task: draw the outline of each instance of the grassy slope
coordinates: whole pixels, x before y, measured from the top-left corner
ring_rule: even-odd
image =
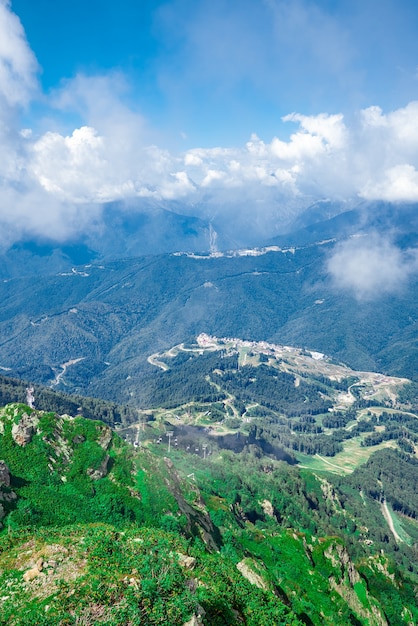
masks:
[[[417,619],[413,582],[382,552],[373,529],[369,529],[376,546],[360,543],[361,531],[353,518],[356,499],[342,501],[331,482],[278,462],[272,467],[249,456],[224,455],[214,463],[173,451],[170,460],[146,450],[135,452],[100,423],[37,413],[39,421],[31,442],[20,448],[11,438],[11,427],[30,411],[22,405],[14,405],[3,412],[4,434],[0,436],[0,458],[4,458],[12,471],[12,487],[19,500],[9,503],[0,542],[0,593],[3,624],[69,624],[92,623],[119,624],[184,624],[192,615],[201,613],[206,626],[244,623],[250,625],[312,623],[316,625],[376,624],[385,623],[405,625]],[[43,558],[42,572],[30,582],[23,582],[23,573]],[[103,454],[109,455],[108,474],[95,480],[89,475],[103,463]],[[265,588],[254,586],[241,572],[244,566],[246,573]],[[195,558],[188,566],[179,554]]]

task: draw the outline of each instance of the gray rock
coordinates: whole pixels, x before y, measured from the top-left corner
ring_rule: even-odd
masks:
[[[0,459],[0,486],[4,486],[9,487],[10,485],[10,471],[8,467],[4,461]]]
[[[203,624],[203,622],[200,616],[193,615],[191,619],[182,626],[202,626]]]
[[[191,570],[194,569],[196,563],[196,559],[193,557],[177,552],[177,554],[179,561],[180,566]]]
[[[99,468],[95,470],[91,468],[87,470],[88,477],[89,476],[94,480],[98,480],[102,478],[107,475],[108,469],[108,463],[110,459],[109,455],[106,455]]]
[[[105,450],[107,450],[111,442],[113,433],[112,434],[112,430],[108,427],[104,426],[98,440],[98,444]]]
[[[18,424],[13,424],[12,431],[12,436],[15,442],[20,446],[24,446],[30,442],[35,432],[35,428],[39,421],[39,420],[35,413],[29,415],[24,412]]]

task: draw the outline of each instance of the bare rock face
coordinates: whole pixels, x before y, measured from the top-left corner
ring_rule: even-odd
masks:
[[[11,479],[10,471],[6,463],[2,460],[0,460],[0,529],[3,526],[1,522],[6,514],[5,509],[2,502],[12,502],[16,500],[18,496],[14,492],[7,489],[5,491],[1,488],[6,487],[6,488],[10,487]]]
[[[261,502],[260,503],[263,510],[264,514],[270,517],[274,517],[274,509],[272,504],[269,500],[265,499]]]
[[[0,486],[4,486],[9,487],[10,485],[10,471],[8,467],[4,461],[0,459]]]
[[[41,557],[34,566],[30,569],[25,572],[23,576],[23,580],[26,582],[29,582],[38,577],[41,573],[43,569],[43,560]]]
[[[98,440],[98,444],[105,450],[107,450],[111,442],[112,438],[112,431],[109,427],[105,426],[104,426]]]
[[[28,444],[31,440],[35,432],[36,425],[38,424],[39,420],[35,413],[29,415],[24,412],[18,424],[13,424],[12,431],[12,436],[14,440],[19,446],[24,446]]]
[[[246,579],[251,583],[261,589],[267,589],[268,587],[266,583],[262,577],[253,570],[245,560],[243,560],[236,565],[237,568]]]
[[[328,549],[324,551],[324,555],[329,559],[330,559],[334,567],[339,567],[342,575],[347,574],[350,582],[354,587],[354,584],[360,581],[360,577],[345,547],[338,543],[336,543],[331,545]]]
[[[193,615],[191,619],[182,626],[203,626],[203,622],[200,616]]]
[[[180,566],[190,570],[194,569],[196,563],[196,559],[193,557],[177,552],[177,554]]]
[[[108,471],[108,463],[110,459],[110,455],[106,455],[99,468],[95,470],[91,468],[87,470],[87,474],[93,479],[91,480],[98,480],[106,476]]]

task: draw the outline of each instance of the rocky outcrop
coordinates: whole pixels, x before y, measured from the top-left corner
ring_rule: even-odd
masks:
[[[270,517],[274,517],[275,516],[274,509],[272,504],[269,500],[265,499],[264,499],[260,504],[263,510],[264,514]]]
[[[256,586],[261,589],[267,589],[268,586],[262,577],[258,574],[251,568],[246,560],[242,560],[242,561],[238,563],[236,567],[247,580]]]
[[[196,608],[196,612],[195,613],[190,620],[183,624],[183,626],[203,626],[203,621],[202,617],[205,615],[205,611],[199,603]]]
[[[1,519],[2,521],[6,514],[3,504],[1,502],[12,502],[17,499],[17,495],[9,489],[11,482],[11,478],[10,471],[6,463],[0,459],[0,528],[2,528]]]
[[[43,567],[43,558],[39,558],[35,566],[26,571],[23,576],[23,580],[26,582],[30,582],[32,580],[36,578],[41,574]]]
[[[340,573],[336,576],[330,576],[329,581],[330,587],[340,595],[356,615],[364,619],[371,626],[387,626],[388,623],[384,614],[366,588],[364,592],[370,607],[366,608],[359,598],[355,589],[355,585],[361,582],[360,576],[351,559],[345,546],[336,541],[330,544],[324,552],[324,556],[329,559],[333,566]]]
[[[329,580],[330,587],[339,594],[352,610],[354,614],[366,621],[360,623],[365,623],[371,626],[389,626],[383,611],[378,606],[372,604],[372,599],[366,590],[366,596],[370,605],[369,609],[364,607],[354,589],[342,583],[338,583],[332,576]]]
[[[177,552],[178,559],[180,566],[190,570],[194,569],[196,563],[196,559],[193,557]]]
[[[340,569],[341,575],[344,579],[344,574],[347,574],[349,580],[352,585],[360,581],[360,577],[345,547],[339,543],[330,544],[329,548],[324,551],[324,556],[329,559],[334,567]]]
[[[103,450],[107,450],[112,440],[112,431],[109,427],[105,426],[103,426],[98,439],[98,443],[102,448]]]
[[[93,479],[91,480],[98,480],[106,476],[108,472],[108,464],[110,459],[110,455],[106,455],[98,469],[93,469],[91,468],[87,470],[87,474]]]
[[[221,538],[218,529],[214,526],[209,514],[200,495],[197,503],[193,506],[187,502],[183,495],[180,478],[173,465],[172,461],[164,456],[164,461],[170,474],[170,480],[166,479],[167,486],[175,498],[181,511],[187,518],[187,532],[196,536],[200,536],[209,550],[213,552],[218,551],[221,544]]]
[[[36,427],[40,420],[34,412],[30,415],[24,412],[18,423],[14,423],[12,427],[12,436],[17,445],[21,446],[25,446],[31,441],[33,436],[35,432]]]
[[[199,616],[193,615],[191,619],[182,626],[203,626],[203,622],[201,616]]]
[[[0,487],[4,486],[9,487],[10,485],[10,471],[8,467],[4,461],[0,459]]]

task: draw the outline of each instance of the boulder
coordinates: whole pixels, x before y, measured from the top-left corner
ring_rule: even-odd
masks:
[[[12,436],[14,441],[20,446],[24,446],[28,444],[31,440],[35,432],[35,428],[39,420],[35,414],[29,415],[24,413],[18,423],[13,424],[12,431]]]
[[[193,557],[177,552],[177,554],[180,566],[191,570],[195,567],[196,561],[197,560]]]
[[[203,626],[203,622],[200,616],[193,615],[191,619],[182,626]]]
[[[91,468],[87,470],[88,477],[89,475],[92,480],[98,480],[106,476],[108,471],[108,463],[110,459],[110,455],[106,455],[99,468],[95,469]]]
[[[9,487],[10,485],[10,471],[8,467],[4,461],[0,459],[0,486],[4,486]]]
[[[43,567],[43,559],[39,558],[35,566],[26,571],[23,576],[23,580],[26,582],[29,582],[37,577],[41,574]]]

